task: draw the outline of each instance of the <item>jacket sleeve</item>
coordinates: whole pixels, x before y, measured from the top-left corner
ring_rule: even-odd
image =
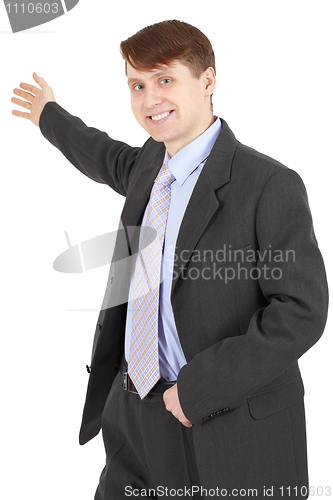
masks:
[[[124,143],[110,138],[108,134],[91,127],[86,126],[82,120],[70,114],[55,102],[48,102],[43,109],[40,119],[40,129],[45,138],[58,148],[73,165],[85,175],[97,182],[105,183],[121,195],[126,195],[135,162],[142,148],[133,148]]]
[[[238,407],[254,392],[270,382],[297,361],[320,337],[324,329],[327,314],[328,296],[326,277],[323,263],[313,230],[312,221],[304,185],[297,173],[288,169],[281,169],[269,178],[263,189],[256,214],[256,231],[260,254],[263,258],[256,263],[260,272],[259,286],[269,305],[259,309],[253,314],[245,334],[227,338],[196,355],[180,371],[177,382],[180,403],[186,417],[194,424],[199,424],[209,416]],[[268,267],[272,265],[268,259],[270,249],[293,250],[294,258],[278,264],[281,271],[279,279],[265,279],[264,266]]]

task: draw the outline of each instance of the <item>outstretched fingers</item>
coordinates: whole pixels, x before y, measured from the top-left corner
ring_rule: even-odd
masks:
[[[24,101],[20,99],[13,97],[12,96],[11,101],[15,104],[25,108],[26,109],[31,110],[31,102]]]
[[[20,83],[20,88],[25,90],[29,92],[34,96],[38,94],[37,93],[41,91],[42,90],[33,85],[26,83]]]
[[[12,113],[13,115],[23,118],[30,119],[30,113],[22,112],[17,110],[13,110]]]
[[[32,102],[35,96],[32,94],[28,92],[26,92],[22,90],[15,88],[13,91],[13,93],[19,96],[24,98],[25,99],[30,102]]]
[[[33,78],[40,87],[26,83],[20,83],[19,88],[15,88],[13,92],[17,97],[12,97],[11,100],[13,103],[22,107],[29,111],[29,113],[25,113],[21,111],[13,110],[12,114],[18,117],[27,118],[35,125],[39,126],[39,120],[43,109],[46,103],[50,101],[55,101],[55,97],[52,89],[45,81],[45,80],[34,73]]]

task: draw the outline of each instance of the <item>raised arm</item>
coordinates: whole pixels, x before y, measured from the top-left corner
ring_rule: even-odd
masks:
[[[135,169],[135,164],[141,149],[132,147],[123,142],[112,139],[107,133],[86,125],[81,119],[72,115],[56,103],[48,102],[43,111],[40,120],[40,128],[43,135],[47,139],[64,154],[67,159],[79,170],[87,176],[97,182],[106,184],[120,194],[126,196],[131,176]]]
[[[126,195],[131,177],[135,169],[135,164],[141,148],[134,148],[122,142],[110,138],[107,133],[102,132],[95,128],[86,126],[83,121],[69,113],[56,103],[53,91],[43,78],[34,73],[33,78],[40,88],[26,83],[20,83],[20,89],[14,89],[14,93],[21,98],[12,97],[12,102],[26,109],[26,112],[12,110],[13,115],[28,119],[40,128],[42,133],[54,146],[58,148],[75,167],[90,178],[98,182],[107,184],[119,194]]]

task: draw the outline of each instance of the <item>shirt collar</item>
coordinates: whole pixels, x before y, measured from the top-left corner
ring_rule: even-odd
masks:
[[[163,163],[167,162],[170,169],[178,183],[182,185],[197,167],[207,159],[216,140],[221,131],[222,125],[221,119],[217,118],[211,126],[202,134],[179,151],[178,151],[171,159],[166,149]]]

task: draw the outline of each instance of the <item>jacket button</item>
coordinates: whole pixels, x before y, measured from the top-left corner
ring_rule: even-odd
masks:
[[[98,323],[98,327],[100,331],[102,327],[100,323]]]
[[[110,281],[110,284],[114,283],[113,282],[113,277],[112,275],[109,281]]]
[[[86,365],[87,372],[90,374],[91,372],[91,367],[88,366],[90,365]]]

